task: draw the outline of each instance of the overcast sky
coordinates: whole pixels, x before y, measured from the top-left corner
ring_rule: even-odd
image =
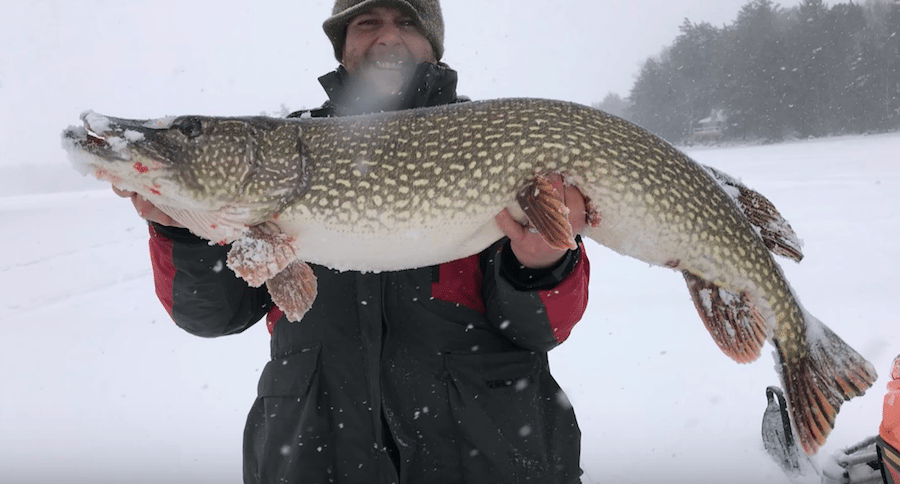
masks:
[[[315,78],[337,66],[320,24],[331,13],[332,1],[308,0],[239,2],[226,0],[59,0],[29,1],[0,0],[0,165],[64,161],[57,134],[67,125],[78,123],[78,114],[87,109],[123,117],[157,117],[180,114],[240,115],[316,106],[326,98]],[[459,92],[475,99],[520,96],[556,98],[590,105],[611,91],[626,96],[642,62],[673,41],[684,18],[721,25],[732,22],[745,0],[592,0],[541,2],[530,0],[444,0],[443,5],[446,26],[445,61],[460,72]],[[785,8],[796,4],[799,0],[780,2]]]

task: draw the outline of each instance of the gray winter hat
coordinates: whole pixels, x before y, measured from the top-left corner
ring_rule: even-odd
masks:
[[[341,62],[346,33],[346,25],[353,17],[376,6],[382,5],[395,7],[407,14],[416,22],[425,38],[430,42],[436,59],[440,60],[443,54],[444,24],[439,0],[336,0],[332,14],[323,24],[323,29],[333,45],[336,59]]]

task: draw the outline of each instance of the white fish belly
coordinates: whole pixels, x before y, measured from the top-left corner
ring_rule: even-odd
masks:
[[[662,266],[681,271],[688,271],[707,280],[716,282],[736,292],[758,290],[745,267],[735,266],[735,257],[729,257],[725,251],[734,248],[742,243],[738,237],[723,241],[720,233],[712,233],[703,217],[678,216],[672,207],[661,208],[633,197],[601,187],[595,187],[589,194],[602,218],[599,227],[585,229],[585,235],[620,254],[628,256],[656,266]],[[748,224],[747,230],[753,232]],[[756,238],[756,233],[749,236]]]
[[[482,251],[503,236],[493,219],[447,225],[401,229],[376,235],[362,232],[348,232],[318,224],[304,224],[301,231],[296,232],[287,227],[282,227],[286,232],[294,236],[298,260],[326,266],[338,270],[351,270],[365,272],[395,271],[429,266],[462,258]]]
[[[684,252],[685,246],[690,240],[690,234],[679,231],[676,226],[660,220],[653,208],[633,199],[627,199],[620,193],[600,189],[593,193],[588,193],[601,217],[601,221],[598,227],[586,227],[585,235],[620,254],[632,257],[650,264],[662,266],[680,257]]]

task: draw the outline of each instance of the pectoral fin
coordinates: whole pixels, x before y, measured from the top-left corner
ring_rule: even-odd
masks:
[[[559,197],[559,193],[545,176],[536,176],[532,181],[517,193],[517,200],[532,226],[536,229],[551,246],[560,249],[577,249],[572,227],[568,219],[569,209]]]
[[[296,251],[292,244],[293,237],[283,233],[273,222],[263,224],[251,227],[244,236],[234,241],[227,258],[227,264],[237,275],[254,287],[258,287],[281,272],[296,259]]]
[[[267,281],[267,289],[273,300],[284,313],[287,318],[292,321],[299,321],[312,305],[317,295],[317,281],[311,266],[301,261],[293,261],[285,269]]]
[[[746,296],[732,293],[686,271],[683,274],[693,301],[704,324],[716,343],[724,353],[738,363],[750,363],[758,358],[766,339],[766,323],[749,302]]]

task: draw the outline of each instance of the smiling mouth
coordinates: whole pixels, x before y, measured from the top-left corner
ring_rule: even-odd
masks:
[[[404,68],[404,61],[398,61],[394,62],[390,61],[375,61],[373,65],[379,69],[392,70],[396,70],[398,71]]]

